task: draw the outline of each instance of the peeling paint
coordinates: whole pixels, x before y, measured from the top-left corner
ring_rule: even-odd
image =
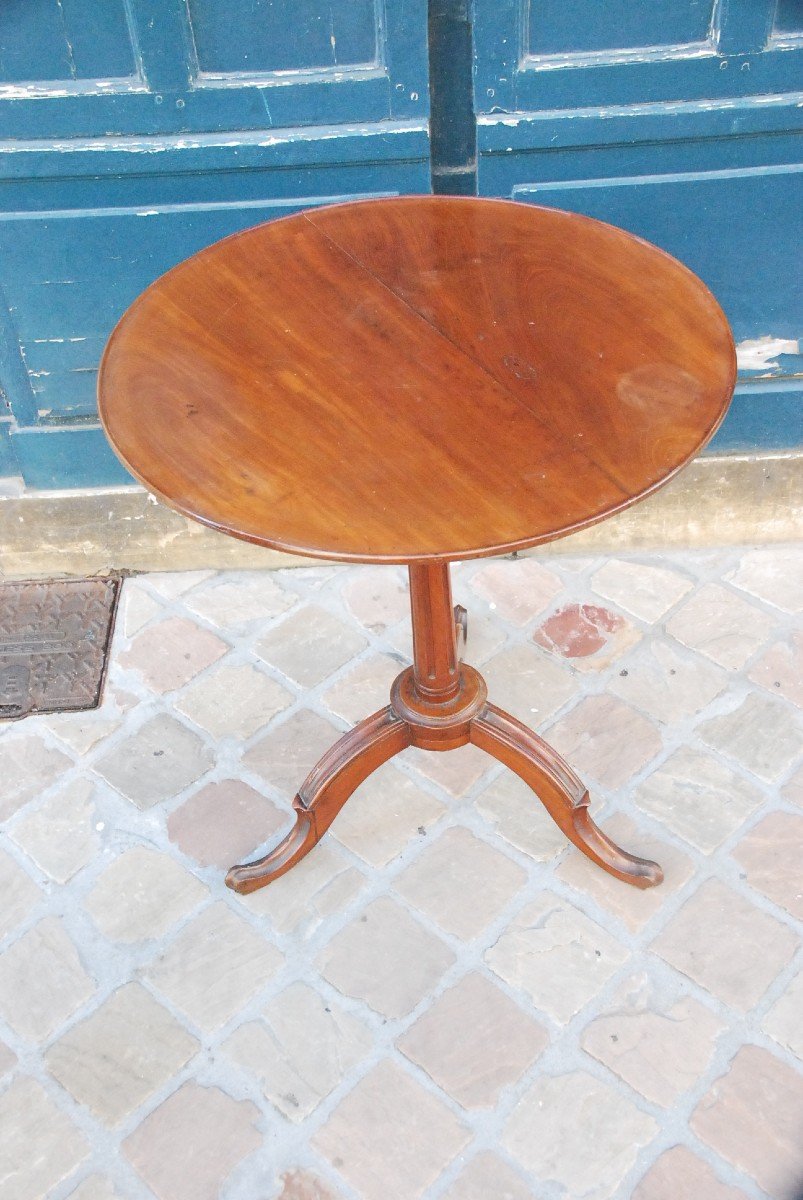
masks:
[[[780,364],[776,361],[771,361],[779,355],[786,354],[796,355],[800,353],[800,345],[799,340],[778,338],[768,335],[755,339],[745,339],[736,346],[737,363],[740,370],[759,370],[778,369]]]

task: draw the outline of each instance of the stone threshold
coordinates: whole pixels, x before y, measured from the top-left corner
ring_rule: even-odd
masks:
[[[99,574],[208,569],[262,569],[306,565],[316,561],[262,548],[220,534],[173,512],[138,487],[37,493],[0,496],[0,579],[83,577]],[[664,546],[698,547],[793,541],[803,537],[803,453],[793,452],[753,455],[700,457],[654,495],[608,520],[530,552],[539,555],[574,553],[620,553]]]

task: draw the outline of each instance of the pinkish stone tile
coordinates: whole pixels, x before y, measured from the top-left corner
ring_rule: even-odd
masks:
[[[803,611],[803,553],[799,545],[779,545],[750,550],[744,554],[737,570],[728,576],[730,582],[742,590],[788,612],[795,613]]]
[[[111,862],[98,877],[84,901],[84,907],[101,931],[111,940],[127,943],[160,937],[176,922],[200,903],[208,893],[206,887],[170,856],[147,845],[136,845],[125,851]]]
[[[203,1087],[190,1080],[157,1107],[122,1144],[125,1155],[159,1200],[217,1200],[225,1181],[237,1165],[262,1144],[258,1110],[249,1100],[236,1101],[216,1087]]]
[[[574,603],[559,609],[540,624],[533,634],[533,640],[541,647],[558,657],[569,660],[576,669],[600,671],[607,667],[640,639],[641,633],[621,615],[600,606]]]
[[[785,774],[798,758],[803,746],[803,718],[788,706],[772,697],[753,691],[736,710],[711,718],[699,725],[697,733],[704,742],[734,759],[760,778],[768,782],[774,782]]]
[[[323,703],[334,713],[350,723],[355,723],[388,705],[391,685],[402,669],[400,662],[387,655],[377,655],[359,663],[323,694]]]
[[[747,1195],[742,1190],[723,1183],[715,1174],[711,1167],[683,1145],[677,1145],[663,1153],[642,1179],[633,1193],[632,1200],[747,1200]]]
[[[311,853],[267,887],[240,898],[240,902],[260,918],[268,921],[276,933],[289,934],[298,942],[309,939],[330,921],[335,921],[358,894],[366,881],[364,875],[355,867],[349,864],[331,840],[324,839]]]
[[[567,838],[549,815],[532,789],[511,771],[505,771],[483,790],[473,802],[474,807],[494,831],[507,842],[537,861],[550,861],[567,848]]]
[[[800,1017],[803,1007],[803,971],[793,978],[764,1018],[762,1028],[780,1045],[787,1047],[803,1061],[803,1022]]]
[[[792,634],[788,642],[778,642],[772,645],[753,666],[748,675],[751,680],[760,684],[775,694],[781,695],[803,708],[803,631]]]
[[[365,639],[351,626],[317,605],[308,604],[295,610],[266,633],[255,645],[255,651],[263,659],[301,687],[310,688],[321,682],[355,656],[365,645]]]
[[[242,762],[246,769],[254,772],[271,785],[290,796],[295,794],[312,768],[322,756],[342,735],[341,731],[318,715],[303,708],[275,726],[243,755]]]
[[[0,1096],[0,1128],[3,1132],[0,1144],[0,1195],[9,1200],[39,1200],[68,1177],[90,1152],[88,1141],[62,1109],[56,1106],[38,1082],[31,1078],[23,1077],[16,1080]]]
[[[131,638],[151,620],[157,613],[164,611],[158,600],[145,588],[134,579],[126,579],[123,583],[117,620],[122,623],[123,632],[126,638]]]
[[[487,601],[498,614],[515,625],[521,626],[547,608],[563,590],[563,583],[556,574],[532,558],[496,560],[483,567],[473,575],[470,586],[473,591]]]
[[[4,938],[28,916],[42,896],[42,891],[26,871],[9,855],[0,848],[0,895],[2,895],[2,906],[0,906],[0,939]]]
[[[362,1200],[417,1200],[469,1141],[469,1132],[447,1107],[394,1063],[383,1061],[358,1083],[338,1106],[312,1140],[313,1147],[332,1163]]]
[[[341,1200],[343,1194],[307,1170],[294,1169],[283,1174],[280,1179],[281,1189],[275,1200]]]
[[[364,567],[349,577],[341,590],[342,599],[354,617],[365,627],[375,632],[381,632],[409,616],[410,607],[409,594],[406,576],[402,570],[386,566]]]
[[[169,599],[174,599],[182,595],[203,582],[214,578],[215,572],[211,570],[160,572],[150,573],[145,577],[149,586],[156,590],[159,595]]]
[[[753,1008],[796,952],[799,941],[790,929],[717,880],[709,880],[689,899],[652,944],[652,949],[668,962],[727,1004],[746,1012]]]
[[[549,729],[547,739],[564,757],[581,778],[590,777],[610,789],[618,789],[662,750],[662,739],[656,727],[641,714],[617,698],[609,695],[592,695],[584,698],[565,716]]]
[[[233,666],[223,666],[208,673],[192,683],[176,698],[175,707],[215,738],[234,737],[241,742],[251,737],[294,701],[294,695],[262,671],[249,664],[240,664]]]
[[[516,1081],[548,1044],[547,1031],[483,975],[473,972],[440,996],[435,1002],[397,1042],[403,1054],[423,1068],[438,1086],[465,1108],[494,1108],[501,1092]]]
[[[800,872],[800,849],[803,844],[803,815],[775,812],[767,815],[739,842],[732,855],[744,867],[749,884],[784,908],[799,920],[803,920],[803,879]]]
[[[63,884],[92,860],[98,851],[100,842],[95,829],[94,795],[95,789],[89,780],[78,778],[59,789],[42,805],[33,811],[22,815],[10,829],[10,836],[40,868],[58,883]],[[0,929],[4,923],[0,915]]]
[[[658,887],[640,890],[607,873],[573,847],[558,867],[556,875],[559,879],[591,896],[606,913],[618,918],[633,931],[641,929],[656,913],[661,911],[694,874],[694,864],[688,857],[671,844],[639,829],[633,820],[622,814],[616,814],[602,824],[603,833],[628,852],[658,862],[664,872],[664,880]]]
[[[493,760],[483,751],[472,745],[467,745],[457,749],[437,752],[413,748],[403,751],[403,757],[419,774],[424,776],[453,796],[459,797],[469,790],[493,765]]]
[[[215,635],[184,618],[171,617],[149,627],[135,637],[129,649],[118,656],[118,662],[121,667],[138,671],[152,691],[159,693],[170,692],[184,685],[227,652],[229,646]]]
[[[454,955],[447,945],[427,930],[398,904],[386,897],[380,897],[369,905],[337,934],[318,956],[320,973],[343,994],[363,1001],[383,1016],[393,1018],[407,1015],[431,992],[454,961]]]
[[[18,1035],[32,1042],[42,1042],[48,1038],[93,995],[97,985],[82,964],[77,948],[60,918],[49,914],[4,951],[0,958],[0,1016]]]
[[[668,631],[680,642],[701,652],[723,667],[734,669],[742,667],[747,660],[772,634],[774,623],[772,618],[728,589],[714,583],[703,585],[675,614],[667,624]]]
[[[803,763],[796,771],[795,771],[787,782],[781,787],[781,795],[785,800],[803,807]]]
[[[229,779],[207,784],[194,794],[169,816],[167,824],[169,838],[180,850],[203,866],[213,866],[223,869],[232,866],[263,843],[273,838],[287,822],[287,816],[270,801],[241,780]]]
[[[667,1003],[644,974],[625,981],[601,1013],[588,1024],[581,1037],[582,1047],[648,1100],[668,1108],[674,1106],[685,1093],[692,1089],[711,1064],[718,1036],[725,1026],[707,1008],[689,996],[682,996],[672,1004]]]
[[[163,800],[170,799],[201,777],[213,763],[213,754],[199,737],[167,713],[157,713],[126,738],[104,752],[93,764],[93,770],[140,809],[149,808]]]
[[[761,1189],[774,1200],[798,1200],[803,1172],[803,1140],[800,1135],[803,1124],[803,1076],[764,1049],[746,1044],[737,1053],[727,1073],[715,1082],[692,1115],[691,1126],[696,1135],[726,1160],[753,1178]]]
[[[694,586],[691,580],[675,571],[653,565],[634,561],[610,559],[593,574],[591,582],[595,592],[646,622],[654,624]]]
[[[538,1200],[537,1195],[509,1165],[488,1150],[481,1153],[469,1163],[452,1186],[442,1196],[442,1200]]]
[[[0,744],[0,779],[4,780],[0,794],[0,821],[4,821],[25,804],[49,787],[73,765],[72,760],[58,750],[52,748],[36,734],[18,734],[15,729],[11,736],[4,736]]]
[[[410,842],[427,836],[446,810],[443,803],[390,763],[386,763],[361,784],[338,815],[329,834],[375,869],[382,867],[402,853]]]
[[[475,938],[498,916],[527,880],[525,871],[505,855],[494,849],[466,829],[459,827],[448,829],[426,847],[418,857],[393,881],[396,891],[448,933],[463,939]]]
[[[549,718],[578,693],[580,684],[568,665],[527,644],[516,644],[494,656],[483,668],[490,700],[529,726],[539,729]]]

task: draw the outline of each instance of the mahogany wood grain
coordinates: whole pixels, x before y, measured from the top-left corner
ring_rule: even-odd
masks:
[[[609,873],[639,888],[660,883],[662,869],[615,846],[590,819],[588,793],[566,763],[538,736],[489,702],[483,676],[462,661],[466,611],[452,605],[448,561],[513,550],[551,540],[622,509],[661,485],[701,448],[722,419],[736,379],[733,342],[723,313],[701,281],[662,251],[620,230],[580,216],[499,201],[440,197],[410,197],[337,206],[297,215],[235,235],[197,254],[149,287],[118,324],[105,353],[99,379],[99,410],[110,440],[135,476],[173,508],[226,533],[268,546],[330,559],[407,563],[410,574],[414,662],[393,684],[389,705],[341,738],[310,774],[295,799],[296,825],[275,850],[256,862],[232,867],[226,882],[237,891],[251,891],[282,875],[311,850],[355,789],[376,768],[408,745],[441,751],[473,742],[524,778],[572,843]]]
[[[665,253],[625,232],[580,216],[503,201],[442,197],[410,197],[348,204],[291,216],[224,239],[173,269],[146,290],[119,323],[104,354],[99,381],[100,418],[121,458],[149,489],[182,513],[246,540],[310,555],[342,560],[401,562],[469,558],[537,544],[599,520],[659,486],[699,450],[720,422],[734,385],[735,361],[730,330],[714,298],[696,277]]]

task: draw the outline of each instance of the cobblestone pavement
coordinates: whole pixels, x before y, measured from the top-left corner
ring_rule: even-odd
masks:
[[[534,557],[467,563],[455,570],[455,598],[469,608],[468,660],[483,667],[494,701],[541,730],[593,787],[592,813],[618,842],[665,865],[666,884],[644,894],[609,878],[568,845],[523,784],[473,747],[440,755],[408,751],[364,783],[318,848],[287,877],[246,899],[225,890],[223,868],[272,842],[288,823],[292,794],[306,771],[342,729],[386,702],[388,684],[410,655],[405,574],[400,568],[304,568],[262,573],[152,575],[126,581],[104,703],[97,713],[36,718],[0,727],[0,889],[0,1195],[6,1200],[275,1200],[559,1200],[793,1200],[803,1185],[803,979],[800,970],[803,704],[803,546],[596,558]]]

